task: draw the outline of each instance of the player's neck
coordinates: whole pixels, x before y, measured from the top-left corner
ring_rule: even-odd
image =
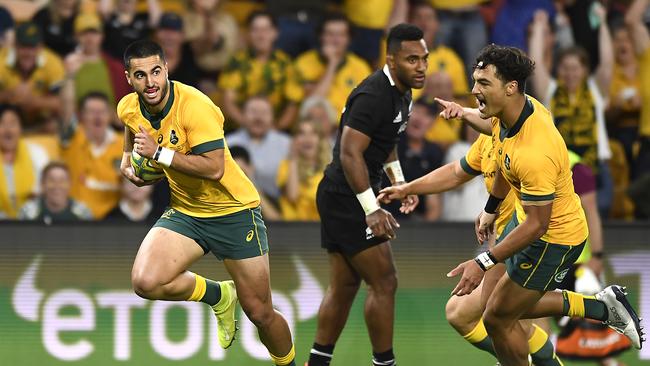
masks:
[[[401,82],[392,71],[389,67],[389,72],[393,81],[395,85],[395,86],[401,94],[403,94],[411,88]]]
[[[513,98],[513,101],[505,106],[502,111],[501,116],[499,116],[499,120],[508,128],[513,127],[517,122],[524,108],[526,101],[526,96],[523,94],[517,94],[517,96]]]

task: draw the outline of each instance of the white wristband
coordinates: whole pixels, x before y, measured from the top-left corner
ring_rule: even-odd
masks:
[[[175,153],[175,151],[161,146],[159,146],[155,154],[154,155],[154,160],[166,167],[170,167]]]
[[[401,167],[399,160],[394,160],[383,165],[383,169],[393,184],[399,182],[405,182],[405,180]]]
[[[496,264],[492,259],[487,251],[481,253],[475,257],[475,260],[484,271],[486,271],[493,267]]]
[[[377,202],[376,197],[371,187],[367,189],[367,190],[361,193],[356,194],[357,199],[361,205],[364,211],[366,216],[376,211],[380,208]]]

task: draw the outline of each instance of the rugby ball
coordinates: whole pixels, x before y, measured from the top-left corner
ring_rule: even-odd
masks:
[[[134,173],[136,176],[145,181],[150,181],[159,179],[165,177],[164,171],[157,162],[152,159],[147,158],[140,155],[137,152],[133,151],[131,155],[131,166],[133,167]]]

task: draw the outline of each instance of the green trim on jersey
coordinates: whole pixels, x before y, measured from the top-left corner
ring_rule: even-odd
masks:
[[[202,143],[191,148],[192,154],[196,155],[211,151],[218,149],[222,149],[225,147],[224,140],[222,137],[221,139],[209,141]]]
[[[522,193],[521,196],[521,200],[524,201],[542,201],[553,200],[555,196],[555,194],[553,193],[545,195],[533,195]]]
[[[171,109],[174,101],[174,83],[171,81],[169,81],[169,96],[168,100],[163,109],[161,113],[153,115],[147,111],[145,107],[144,108],[145,103],[142,98],[138,97],[139,101],[140,110],[144,118],[148,120],[153,128],[157,130],[160,129],[161,122],[167,115]]]
[[[534,111],[534,106],[530,100],[526,95],[526,101],[523,108],[521,113],[518,118],[515,124],[509,129],[505,127],[501,121],[499,141],[503,141],[506,137],[510,138],[517,134],[523,125],[526,120],[532,115]]]
[[[462,157],[460,160],[460,164],[462,169],[468,174],[470,175],[477,176],[482,174],[481,171],[476,170],[472,168],[469,164],[466,159],[466,157]]]

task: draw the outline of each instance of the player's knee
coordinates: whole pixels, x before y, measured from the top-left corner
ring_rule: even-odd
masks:
[[[360,278],[359,280],[342,283],[330,283],[329,290],[333,293],[335,297],[354,297],[358,291],[360,284]]]
[[[510,328],[512,324],[517,319],[511,319],[507,314],[495,307],[488,304],[483,314],[483,320],[488,333],[493,334],[502,330],[505,330]]]
[[[258,303],[246,305],[242,304],[242,308],[244,312],[251,322],[258,328],[266,328],[272,321],[276,315],[275,311],[271,305],[261,302],[256,302]]]
[[[396,292],[398,285],[398,281],[397,274],[394,272],[382,276],[382,277],[377,280],[369,283],[370,290],[378,294],[389,296],[394,296]]]
[[[157,278],[149,274],[143,273],[133,273],[131,279],[133,289],[136,294],[141,297],[147,299],[156,299],[156,293],[159,292],[160,287],[160,283]]]
[[[445,311],[446,318],[449,324],[456,328],[462,320],[460,314],[460,310],[459,297],[453,295],[446,304]]]

